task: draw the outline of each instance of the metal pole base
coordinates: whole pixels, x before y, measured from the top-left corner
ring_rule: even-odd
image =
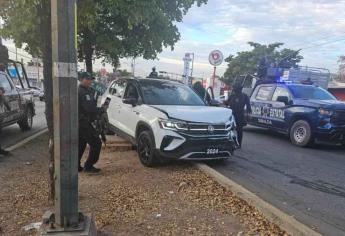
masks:
[[[96,225],[92,216],[88,214],[86,215],[79,213],[79,224],[77,225],[66,227],[61,227],[55,224],[55,215],[52,211],[47,211],[43,216],[43,222],[41,227],[38,233],[38,235],[64,236],[97,236],[97,232]]]

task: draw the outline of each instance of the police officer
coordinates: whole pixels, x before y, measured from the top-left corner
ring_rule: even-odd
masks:
[[[153,66],[152,71],[149,75],[149,78],[158,78],[158,73],[156,72],[156,68],[154,67]]]
[[[245,109],[246,106],[246,112],[251,113],[251,108],[250,101],[248,96],[242,92],[242,88],[241,84],[237,83],[233,86],[233,92],[229,98],[228,99],[227,103],[228,107],[232,109],[234,117],[235,117],[237,128],[236,126],[238,139],[239,148],[241,148],[243,135],[243,127],[246,126]]]
[[[97,118],[103,111],[103,109],[97,107],[97,102],[94,97],[94,93],[90,87],[92,83],[93,78],[88,72],[82,72],[78,74],[80,82],[78,92],[78,97],[79,101],[78,105],[79,119],[79,163],[78,172],[82,171],[96,173],[100,171],[100,169],[94,167],[94,164],[96,164],[99,158],[100,153],[102,144],[101,140],[100,140],[98,131],[94,128],[93,123]],[[90,148],[88,157],[84,165],[84,169],[81,165],[81,159],[85,150],[87,143]]]
[[[201,82],[199,81],[198,81],[193,84],[193,89],[205,103],[206,101],[206,104],[209,104],[211,101],[212,100],[210,95],[207,91],[203,86]]]
[[[4,94],[5,96],[5,89],[2,87],[0,87],[0,109],[7,109],[9,112],[11,109],[11,108],[8,103],[7,100],[6,101]],[[1,142],[0,144],[0,155],[2,155],[6,156],[10,154],[11,153],[1,148]]]

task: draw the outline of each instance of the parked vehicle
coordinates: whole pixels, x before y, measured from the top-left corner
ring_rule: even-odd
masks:
[[[30,87],[30,90],[34,98],[40,98],[41,94],[42,96],[43,90],[37,87]]]
[[[45,99],[45,94],[43,90],[41,90],[39,94],[39,99],[40,101],[44,101]]]
[[[5,90],[5,98],[8,102],[11,110],[9,111],[3,107],[0,107],[0,129],[13,124],[18,123],[22,131],[31,130],[33,122],[33,118],[35,114],[35,107],[32,92],[31,94],[30,89],[26,89],[18,85],[16,86],[12,78],[8,74],[4,72],[0,72],[0,87],[3,87]]]
[[[148,166],[153,166],[158,163],[171,159],[190,160],[216,160],[229,158],[233,153],[235,149],[235,122],[231,110],[224,108],[207,106],[197,94],[190,88],[183,84],[166,80],[152,79],[121,79],[111,83],[102,98],[102,103],[109,97],[111,100],[108,111],[110,128],[118,134],[127,139],[137,146],[138,155],[143,165]]]
[[[344,83],[335,82],[337,81],[331,79],[331,74],[328,69],[311,67],[305,66],[299,66],[295,68],[286,69],[278,68],[271,68],[268,72],[271,76],[275,77],[275,80],[290,82],[298,84],[311,84],[316,85],[328,91],[332,94],[339,100],[345,101],[345,87]],[[256,84],[260,79],[254,75],[247,74],[236,77],[236,82],[242,83],[244,88],[243,90],[249,97],[254,89]]]
[[[252,125],[266,128],[286,134],[290,137],[291,142],[296,145],[304,147],[316,141],[327,142],[337,144],[345,144],[345,103],[338,100],[331,94],[320,86],[289,83],[269,83],[258,85],[255,89],[251,96],[251,101],[252,112],[248,118],[248,123]]]

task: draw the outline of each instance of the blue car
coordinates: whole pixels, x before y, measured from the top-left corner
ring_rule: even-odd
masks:
[[[345,144],[345,103],[337,100],[334,96],[327,91],[317,86],[312,85],[282,83],[260,84],[254,90],[250,98],[252,109],[252,113],[248,115],[248,123],[255,126],[266,128],[289,135],[292,143],[298,146],[304,147],[316,141],[337,144]]]

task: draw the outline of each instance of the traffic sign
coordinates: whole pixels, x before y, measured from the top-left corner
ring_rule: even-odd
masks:
[[[224,57],[221,51],[217,50],[215,50],[211,52],[209,56],[209,60],[210,64],[214,66],[218,66],[221,65],[224,59]]]

